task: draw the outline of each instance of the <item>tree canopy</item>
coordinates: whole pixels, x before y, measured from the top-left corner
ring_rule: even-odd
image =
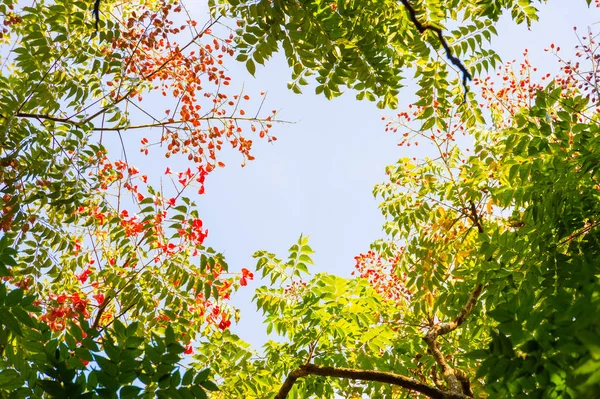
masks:
[[[207,367],[180,371],[176,363],[205,328],[228,329],[236,313],[226,302],[232,291],[246,284],[253,274],[246,269],[230,273],[222,255],[203,244],[208,231],[187,192],[203,193],[205,179],[215,168],[224,166],[217,156],[224,145],[238,149],[243,161],[251,159],[252,139],[243,132],[272,141],[269,131],[272,115],[245,117],[244,105],[251,97],[238,89],[228,90],[231,79],[221,64],[232,52],[231,37],[219,38],[211,33],[212,20],[202,27],[192,20],[178,15],[187,13],[181,4],[160,1],[122,3],[103,1],[97,30],[90,3],[66,1],[24,3],[2,2],[1,11],[5,29],[2,35],[3,53],[0,155],[2,192],[0,270],[3,280],[0,292],[0,370],[0,387],[3,397],[112,397],[205,395],[204,389],[214,389]],[[133,149],[152,156],[164,155],[173,168],[154,161],[152,170],[140,170],[127,160]],[[145,109],[144,97],[165,105],[157,116]],[[185,160],[183,169],[174,168]]]
[[[497,33],[494,26],[504,11],[510,11],[514,22],[529,24],[537,20],[537,11],[532,0],[508,1],[407,1],[329,1],[262,0],[253,2],[233,0],[213,0],[216,12],[236,16],[240,27],[237,38],[239,54],[236,59],[245,62],[249,72],[254,73],[256,63],[262,64],[281,48],[284,52],[292,73],[291,89],[299,93],[302,87],[316,80],[315,91],[331,98],[341,95],[344,87],[354,89],[357,99],[366,99],[378,102],[378,106],[396,108],[403,79],[408,72],[417,78],[422,90],[417,93],[422,105],[431,105],[434,100],[450,103],[463,99],[473,72],[480,73],[494,68],[499,60],[496,53],[484,45]],[[454,68],[459,74],[450,73]]]
[[[525,53],[522,63],[503,63],[497,84],[484,74],[501,64],[497,55],[486,46],[503,11],[508,10],[515,23],[532,23],[538,16],[532,1],[312,1],[264,0],[248,3],[232,0],[211,2],[212,19],[204,25],[191,19],[185,4],[167,0],[87,3],[69,0],[23,2],[0,1],[3,22],[0,118],[0,205],[0,398],[84,397],[247,398],[421,397],[440,398],[589,398],[600,390],[600,337],[599,232],[600,199],[599,54],[593,31],[582,36],[576,60],[564,60],[554,48],[562,72],[537,76]],[[385,170],[389,179],[373,189],[385,219],[385,236],[357,257],[352,279],[325,273],[311,274],[313,250],[306,235],[293,244],[286,259],[263,249],[255,253],[256,270],[229,267],[223,254],[204,244],[209,231],[193,198],[204,193],[205,178],[223,165],[219,152],[230,146],[240,152],[241,162],[252,161],[253,138],[275,141],[270,131],[277,115],[263,112],[264,94],[246,93],[228,76],[226,65],[234,55],[252,73],[281,47],[290,66],[294,92],[308,84],[330,99],[349,89],[383,107],[395,108],[405,74],[418,78],[417,101],[388,120],[387,130],[398,135],[400,147],[427,146],[428,158],[403,157]],[[228,302],[233,292],[246,286],[255,274],[263,279],[253,298],[273,339],[258,351],[229,330],[240,314]],[[154,157],[152,170],[140,170],[127,158],[134,151]],[[149,100],[162,104],[160,116],[146,108]],[[230,19],[237,20],[237,29],[229,30]]]

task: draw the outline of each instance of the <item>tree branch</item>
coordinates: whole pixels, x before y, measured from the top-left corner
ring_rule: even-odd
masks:
[[[285,399],[292,388],[297,379],[309,374],[305,373],[300,369],[296,369],[290,373],[282,385],[279,391],[275,397],[275,399]]]
[[[453,331],[461,325],[466,319],[472,311],[478,299],[482,292],[483,288],[483,284],[477,284],[469,296],[468,300],[459,313],[452,322],[444,323],[440,325],[435,327],[435,329],[439,329],[438,335],[443,335]]]
[[[400,0],[408,12],[410,19],[417,29],[421,34],[428,30],[435,32],[440,42],[446,53],[447,59],[455,66],[459,69],[462,74],[462,85],[464,89],[464,100],[466,101],[469,89],[467,81],[472,80],[472,76],[460,59],[454,55],[448,43],[444,37],[442,29],[428,24],[424,24],[419,21],[415,10],[408,0]]]
[[[15,117],[24,118],[42,120],[48,120],[67,124],[78,127],[82,126],[78,123],[69,119],[50,115],[42,114],[36,114],[20,112],[15,113]],[[2,118],[6,118],[6,117],[2,115]]]
[[[100,306],[97,313],[96,317],[93,322],[91,327],[94,331],[98,329],[100,320],[107,306],[111,300],[112,299],[110,295],[108,295]]]
[[[463,370],[459,369],[455,369],[455,374],[457,378],[460,382],[462,387],[462,391],[465,395],[470,396],[474,396],[474,394],[471,388],[471,384],[468,376]]]
[[[444,391],[411,378],[401,375],[393,373],[380,371],[345,368],[340,368],[310,364],[305,364],[290,373],[274,399],[285,399],[292,388],[297,379],[303,377],[310,375],[343,378],[365,381],[381,382],[399,386],[404,388],[418,392],[434,399],[467,399],[467,396],[459,392],[452,392]]]
[[[423,339],[425,340],[436,362],[440,366],[442,373],[442,375],[448,386],[451,392],[462,392],[462,388],[460,383],[456,375],[455,371],[449,364],[444,355],[440,349],[438,342],[436,341],[437,335],[433,334],[434,329],[431,329],[426,335]]]
[[[479,233],[484,233],[484,229],[481,220],[481,218],[478,213],[474,202],[470,200],[470,211],[471,213],[469,217],[473,222],[477,228]]]
[[[129,97],[138,90],[140,83],[138,83],[131,88],[127,93],[115,99],[112,104],[102,108],[100,110],[84,119],[83,123],[87,123],[106,112],[110,107],[118,104]],[[207,23],[201,32],[197,34],[184,46],[179,51],[182,53],[204,35],[208,29],[218,22],[221,16],[218,16],[217,18]],[[147,75],[141,77],[140,82],[148,81],[157,74],[169,65],[174,60],[173,56],[165,61],[154,70]]]
[[[453,369],[447,361],[436,340],[438,336],[449,333],[457,329],[466,319],[472,311],[483,289],[483,284],[478,284],[471,293],[466,303],[453,321],[436,325],[431,328],[423,338],[429,347],[434,358],[441,369],[443,378],[452,392],[462,392],[463,394],[473,396],[470,387],[470,383],[466,374],[460,370]]]
[[[170,120],[168,121],[151,123],[118,127],[96,127],[89,130],[94,131],[123,131],[137,129],[141,129],[157,127],[166,127],[172,125],[176,125],[184,123],[191,122],[190,120]],[[79,123],[66,118],[43,114],[35,114],[19,112],[16,117],[41,120],[48,120],[66,124],[80,128],[82,128],[83,122]],[[284,120],[272,119],[260,119],[245,117],[223,116],[216,117],[201,117],[195,120],[201,120],[205,121],[218,120],[239,122],[240,121],[247,122],[276,123],[293,123]],[[0,117],[5,118],[2,114]]]
[[[437,371],[436,365],[433,365],[431,368],[431,375],[434,383],[437,388],[441,389],[444,387],[444,383],[441,379],[440,381]]]

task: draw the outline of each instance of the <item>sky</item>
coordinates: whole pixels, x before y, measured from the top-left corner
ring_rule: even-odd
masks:
[[[206,194],[196,199],[201,217],[209,231],[207,244],[224,253],[231,270],[240,270],[243,266],[254,271],[255,263],[252,254],[261,248],[286,258],[288,248],[295,243],[301,234],[310,235],[310,245],[315,249],[313,272],[329,272],[348,277],[354,268],[354,256],[367,251],[371,242],[384,236],[381,228],[383,221],[372,193],[373,186],[385,180],[384,168],[407,154],[406,150],[397,146],[398,138],[385,132],[382,116],[394,116],[398,111],[378,110],[373,102],[355,101],[355,94],[350,92],[332,101],[314,95],[314,87],[307,86],[302,95],[294,94],[285,87],[290,78],[290,72],[283,56],[278,55],[257,70],[254,78],[247,73],[243,64],[230,60],[226,64],[235,86],[244,85],[245,92],[256,97],[260,91],[267,91],[266,110],[278,109],[278,118],[295,123],[275,125],[271,131],[278,139],[274,144],[255,139],[253,154],[257,159],[240,168],[241,158],[236,151],[227,151],[222,155],[228,167],[213,172],[206,180]],[[524,26],[517,26],[507,17],[497,25],[498,35],[491,44],[504,61],[521,60],[524,49],[528,47],[530,62],[542,72],[556,73],[559,69],[554,57],[543,50],[552,43],[561,46],[566,56],[578,42],[572,28],[576,25],[581,33],[600,20],[600,9],[586,7],[585,0],[554,0],[540,7],[540,21],[529,30]],[[267,339],[261,316],[251,302],[254,289],[264,284],[257,279],[234,295],[232,304],[241,309],[242,320],[231,329],[258,349]],[[164,173],[164,165],[152,172],[153,159],[139,157],[136,161],[148,172]],[[413,98],[411,86],[400,93],[400,110]],[[205,5],[192,11],[200,23],[207,19]]]

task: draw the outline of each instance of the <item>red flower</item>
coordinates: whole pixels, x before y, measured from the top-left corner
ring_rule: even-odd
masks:
[[[223,320],[219,323],[218,327],[222,330],[223,330],[227,329],[231,324],[231,321],[229,320]]]
[[[103,301],[104,303],[105,298],[104,294],[100,293],[99,293],[92,296],[97,302],[98,306],[102,305]]]
[[[249,269],[243,268],[241,269],[242,275],[242,276],[240,280],[240,285],[245,286],[247,285],[247,280],[253,280],[253,273],[248,270]]]
[[[193,349],[191,345],[189,345],[185,347],[184,355],[185,354],[189,354],[193,353]]]
[[[88,317],[89,315],[87,308],[88,300],[79,296],[79,293],[75,292],[77,293],[72,294],[71,297],[71,301],[73,305],[73,309],[78,312],[80,312],[85,316],[83,317]]]
[[[73,308],[77,311],[85,314],[87,309],[86,306],[86,302],[84,301],[80,301],[75,303],[74,302]]]
[[[249,269],[243,268],[241,269],[242,275],[242,276],[247,278],[251,280],[254,278],[253,273],[248,270]]]
[[[192,223],[193,229],[196,230],[201,230],[203,225],[203,224],[202,220],[198,219],[194,219]]]
[[[84,270],[81,274],[77,276],[78,280],[83,284],[86,282],[89,276],[92,272],[91,268],[88,267],[88,268]]]

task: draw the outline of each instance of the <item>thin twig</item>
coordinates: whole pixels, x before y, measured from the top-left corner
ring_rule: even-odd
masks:
[[[149,128],[156,127],[161,127],[189,122],[185,120],[171,120],[167,121],[136,125],[128,126],[100,127],[88,129],[92,131],[118,131]],[[41,114],[36,114],[20,112],[16,114],[17,117],[41,120],[48,120],[66,124],[83,129],[84,122],[76,122],[67,118],[59,117],[51,115]],[[250,122],[258,120],[254,118],[227,116],[220,116],[218,117],[202,117],[198,120],[210,120],[215,119],[222,120],[245,121]],[[284,120],[275,120],[259,119],[258,122],[279,123],[294,123]],[[1,114],[0,117],[4,117]]]

